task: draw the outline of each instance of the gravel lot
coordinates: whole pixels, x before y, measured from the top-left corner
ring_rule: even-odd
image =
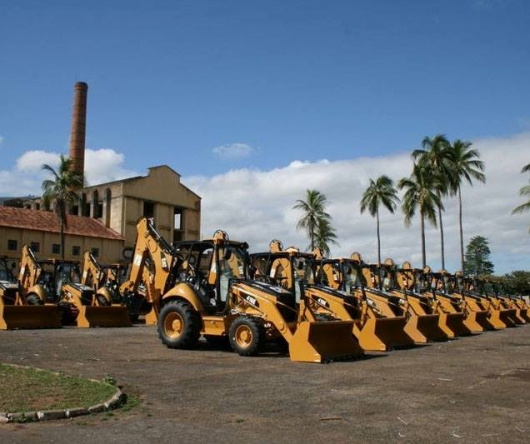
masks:
[[[167,350],[159,341],[154,327],[141,326],[113,329],[87,329],[67,328],[52,330],[0,331],[0,362],[26,365],[99,379],[109,375],[116,379],[124,392],[141,398],[141,404],[130,411],[117,411],[58,421],[0,425],[0,443],[121,443],[174,442],[190,443],[211,441],[267,443],[276,442],[302,443],[313,442],[405,442],[530,443],[530,325],[517,327],[404,350],[370,354],[363,360],[325,364],[292,363],[287,356],[269,354],[252,358],[243,358],[229,351],[208,349],[205,345],[194,351]]]

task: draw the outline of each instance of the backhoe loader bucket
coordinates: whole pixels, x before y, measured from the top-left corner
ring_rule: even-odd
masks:
[[[504,329],[508,327],[513,327],[515,324],[510,318],[506,310],[502,310],[494,309],[489,311],[489,315],[487,319],[488,321],[495,330],[499,330]]]
[[[405,317],[383,318],[379,318],[369,317],[362,326],[356,322],[354,329],[354,333],[358,340],[361,347],[367,351],[388,351],[394,349],[413,347],[415,344],[413,340],[404,330],[406,323]]]
[[[314,362],[321,363],[335,360],[348,359],[361,356],[365,353],[356,340],[352,333],[353,327],[353,321],[326,321],[316,322],[302,321],[297,326],[297,328],[289,344],[289,352],[291,360],[297,362]]]
[[[465,317],[464,313],[440,313],[439,327],[450,339],[461,336],[469,335],[473,332],[465,325]]]
[[[127,306],[111,305],[113,306],[85,306],[79,307],[79,313],[77,317],[77,326],[82,328],[99,327],[127,327],[132,326],[132,324]]]
[[[431,315],[411,316],[408,320],[404,330],[416,343],[426,343],[430,341],[446,340],[447,336],[439,326],[439,314]]]
[[[490,330],[494,329],[494,328],[488,319],[489,312],[483,310],[481,311],[469,311],[465,316],[464,321],[464,325],[473,333],[477,333],[482,332],[486,330]]]
[[[17,329],[31,329],[54,328],[61,328],[60,313],[58,307],[54,305],[8,305],[0,304],[0,330]]]

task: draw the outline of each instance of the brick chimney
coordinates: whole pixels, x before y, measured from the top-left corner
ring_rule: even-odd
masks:
[[[84,178],[85,140],[86,130],[87,98],[88,85],[83,82],[76,82],[74,90],[74,99],[70,142],[70,151],[69,156],[72,161],[72,166],[73,170],[79,173]]]

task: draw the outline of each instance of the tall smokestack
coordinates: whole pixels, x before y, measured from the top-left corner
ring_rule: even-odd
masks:
[[[87,98],[88,85],[83,82],[76,82],[74,90],[74,99],[71,131],[70,144],[70,154],[69,156],[72,161],[72,166],[73,170],[81,175],[81,177],[84,177],[85,142],[86,128]]]

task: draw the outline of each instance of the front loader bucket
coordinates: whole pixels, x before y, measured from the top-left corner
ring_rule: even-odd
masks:
[[[327,321],[315,322],[303,321],[298,324],[295,332],[289,344],[289,352],[291,360],[297,362],[315,362],[319,363],[342,359],[349,359],[363,356],[364,352],[353,335],[353,321]]]
[[[83,306],[79,308],[79,313],[77,317],[77,326],[82,328],[99,327],[128,327],[132,325],[127,306],[112,305],[114,306]]]
[[[446,334],[448,338],[454,338],[460,336],[470,335],[472,333],[470,329],[467,328],[465,324],[464,313],[440,313],[439,328]]]
[[[491,326],[491,329],[499,330],[504,329],[507,327],[506,321],[506,316],[503,316],[501,310],[496,309],[492,309],[494,310],[489,311],[489,315],[487,319],[487,320]],[[507,322],[509,322],[511,326],[513,324],[512,323],[508,321]]]
[[[439,326],[439,317],[438,313],[433,315],[412,315],[407,322],[404,331],[417,343],[425,343],[431,341],[446,340],[447,336]]]
[[[30,329],[53,328],[61,328],[61,318],[59,308],[55,305],[26,305],[22,306],[8,305],[0,305],[0,330],[17,329]]]
[[[371,317],[362,325],[355,324],[354,329],[354,333],[358,340],[361,347],[367,351],[388,351],[394,349],[412,347],[414,346],[414,341],[404,330],[406,323],[406,317],[380,318]]]
[[[523,318],[518,317],[518,313],[516,309],[514,308],[508,308],[504,309],[501,309],[501,316],[500,314],[501,319],[506,325],[508,327],[515,327],[516,324],[522,324],[526,323]]]
[[[512,320],[513,319],[516,324],[525,324],[529,321],[525,318],[525,314],[522,309],[517,308],[512,310],[514,310],[514,313]]]
[[[488,320],[489,313],[483,310],[481,311],[469,311],[466,315],[464,319],[464,325],[473,333],[477,333],[482,332],[486,330],[491,330],[494,328]]]

